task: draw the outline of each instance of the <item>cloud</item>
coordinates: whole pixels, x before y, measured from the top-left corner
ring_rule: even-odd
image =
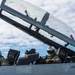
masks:
[[[37,0],[23,0],[24,1],[23,2],[21,0],[7,0],[10,1],[10,4],[7,4],[12,7],[13,7],[19,11],[20,8],[20,11],[24,14],[25,14],[24,9],[25,11],[25,7],[21,5],[20,7],[19,4],[20,2],[23,3],[26,1],[35,5],[39,7],[44,9],[46,11],[50,12],[51,14],[59,19],[64,22],[74,30],[75,30],[75,7],[74,9],[75,1],[73,0],[39,0],[41,1]],[[38,49],[42,49],[42,50],[47,48],[47,46],[41,42],[32,37],[25,33],[24,33],[18,29],[14,27],[0,19],[0,44],[1,50],[5,51],[4,50],[6,46],[6,50],[9,51],[7,50],[11,48],[16,49],[23,49],[21,50],[29,49],[33,47]],[[25,25],[27,25],[30,26],[24,22],[16,17],[15,18],[15,20]],[[13,6],[13,1],[15,1],[15,3],[18,3],[14,5]],[[4,12],[6,14],[10,17],[12,16]],[[40,51],[40,50],[38,51],[42,54]],[[74,33],[71,34],[75,35]],[[65,26],[64,29],[66,29]],[[13,18],[14,20],[14,17],[12,17]],[[72,29],[71,31],[73,32]],[[65,33],[67,33],[66,31]],[[44,52],[43,53],[44,55]]]
[[[61,0],[63,1],[57,0],[49,0],[51,1],[47,0],[48,1],[45,0],[44,5],[45,5],[47,9],[46,10],[48,11],[56,17],[58,18],[68,25],[75,30],[74,23],[75,25],[75,20],[74,22],[75,16],[75,7],[74,9],[75,1],[73,0]]]

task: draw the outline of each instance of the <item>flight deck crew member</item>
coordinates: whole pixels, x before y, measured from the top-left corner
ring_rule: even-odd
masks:
[[[46,62],[47,64],[54,63],[60,63],[61,61],[59,57],[55,52],[54,48],[50,47],[47,49],[48,54],[49,54],[46,58]]]
[[[0,52],[0,66],[7,66],[8,64],[7,60],[3,57],[1,51]]]

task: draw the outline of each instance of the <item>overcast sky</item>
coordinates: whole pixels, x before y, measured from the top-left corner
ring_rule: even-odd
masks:
[[[35,39],[32,37],[24,33],[16,28],[13,27],[7,23],[1,20],[0,21],[0,26],[1,24],[0,31],[0,49],[4,55],[5,56],[7,56],[6,52],[7,54],[7,52],[10,48],[20,50],[22,50],[21,53],[22,57],[24,55],[23,52],[24,54],[23,50],[24,52],[26,49],[36,48],[39,53],[40,51],[40,55],[42,55],[46,54],[45,48],[46,50],[47,46],[47,45],[44,44],[36,39]],[[26,1],[35,5],[45,10],[46,11],[50,12],[51,14],[59,19],[68,25],[75,31],[75,0],[23,0]],[[20,1],[22,2],[22,0],[17,0]],[[11,1],[13,0],[8,0]]]

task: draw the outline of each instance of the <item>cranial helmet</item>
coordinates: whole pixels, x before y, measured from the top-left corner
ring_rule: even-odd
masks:
[[[50,46],[47,50],[47,52],[51,54],[51,53],[55,53],[55,49],[56,50],[53,46],[51,48]]]

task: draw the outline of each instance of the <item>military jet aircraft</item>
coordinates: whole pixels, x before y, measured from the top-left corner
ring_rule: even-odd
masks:
[[[0,8],[0,18],[5,21],[14,26],[15,27],[16,27],[26,33],[32,36],[46,44],[50,46],[54,46],[57,50],[57,52],[59,56],[62,60],[62,62],[61,63],[49,64],[28,64],[26,63],[33,62],[37,59],[37,58],[39,54],[37,53],[34,54],[36,55],[28,55],[28,56],[26,59],[25,57],[19,58],[18,57],[20,53],[19,51],[14,50],[10,50],[7,57],[8,57],[9,60],[11,65],[9,66],[0,66],[0,75],[75,75],[75,51],[69,47],[70,45],[74,47],[75,47],[75,41],[72,34],[68,34],[68,37],[63,30],[63,26],[64,28],[65,27],[65,23],[62,22],[51,15],[50,13],[46,12],[35,6],[26,2],[24,3],[25,7],[25,9],[24,13],[21,13],[21,11],[17,11],[16,9],[11,7],[11,6],[8,5],[6,0],[2,0],[2,2]],[[27,24],[28,25],[24,25],[19,22],[18,22],[11,17],[4,13],[5,12],[13,16],[13,17],[17,17]],[[12,65],[11,62],[12,62],[15,61],[15,65]],[[65,42],[65,43],[63,46],[61,42]],[[57,41],[55,40],[54,40],[56,37]],[[64,56],[64,60],[62,59]],[[62,32],[59,31],[62,30]],[[60,42],[58,42],[59,39]],[[16,55],[16,56],[13,55],[17,54]],[[19,61],[16,60],[19,59]],[[31,15],[28,14],[30,13]],[[62,29],[59,28],[61,28],[62,26]],[[13,59],[14,57],[14,61]],[[38,14],[35,14],[36,13]]]

